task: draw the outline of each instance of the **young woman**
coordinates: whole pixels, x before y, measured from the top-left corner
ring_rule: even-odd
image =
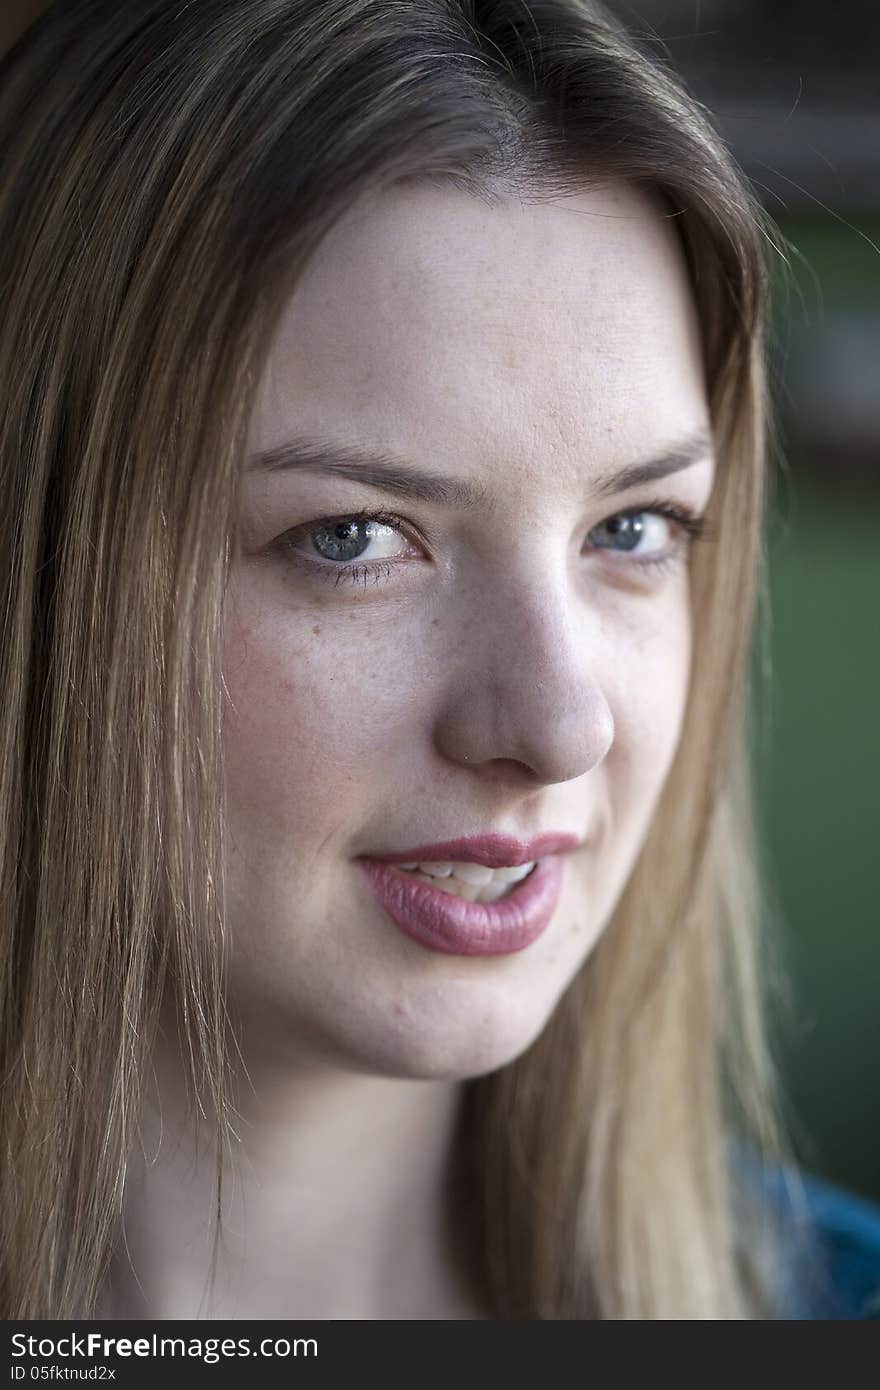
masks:
[[[746,777],[745,672],[760,580],[765,489],[765,251],[774,234],[699,107],[601,6],[582,0],[198,0],[78,0],[49,9],[0,67],[2,746],[0,757],[3,1003],[0,1303],[5,1318],[747,1318],[779,1315],[781,1246],[737,1154],[775,1164],[784,1154],[763,1030],[757,954],[760,906]]]

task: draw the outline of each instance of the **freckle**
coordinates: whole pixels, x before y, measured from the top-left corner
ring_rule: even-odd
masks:
[[[314,635],[319,635],[321,630],[319,625],[315,625],[312,630]]]
[[[434,626],[439,625],[440,621],[439,617],[435,616],[432,620],[432,626]]]

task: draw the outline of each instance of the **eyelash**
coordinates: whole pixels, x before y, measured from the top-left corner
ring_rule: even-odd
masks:
[[[294,543],[311,532],[344,521],[373,522],[402,530],[406,525],[401,518],[380,510],[358,510],[310,522],[287,533],[280,541],[281,549],[318,579],[327,580],[333,575],[335,586],[342,582],[363,582],[365,590],[370,576],[374,577],[374,584],[391,578],[394,570],[404,560],[378,561],[367,564],[348,564],[336,566],[313,561],[294,550]],[[645,503],[608,516],[600,523],[648,514],[656,514],[676,523],[685,534],[672,551],[664,555],[634,559],[633,564],[646,571],[659,574],[676,567],[692,542],[709,538],[714,532],[706,518],[698,516],[689,506],[662,499],[653,499]]]

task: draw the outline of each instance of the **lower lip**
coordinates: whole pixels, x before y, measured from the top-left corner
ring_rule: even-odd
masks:
[[[564,879],[565,863],[560,855],[552,855],[538,861],[532,873],[502,898],[492,903],[473,902],[432,888],[391,865],[368,859],[359,859],[373,893],[391,918],[404,933],[428,949],[457,955],[486,956],[512,953],[526,948],[547,929],[559,902]]]

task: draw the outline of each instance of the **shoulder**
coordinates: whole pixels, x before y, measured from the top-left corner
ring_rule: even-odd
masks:
[[[733,1166],[750,1190],[777,1217],[785,1263],[780,1273],[780,1316],[784,1319],[880,1319],[880,1204],[801,1169],[769,1166],[739,1150]]]
[[[825,1309],[812,1315],[830,1318],[863,1319],[880,1319],[880,1206],[859,1195],[809,1174],[800,1173],[801,1183],[814,1234],[830,1287]]]

